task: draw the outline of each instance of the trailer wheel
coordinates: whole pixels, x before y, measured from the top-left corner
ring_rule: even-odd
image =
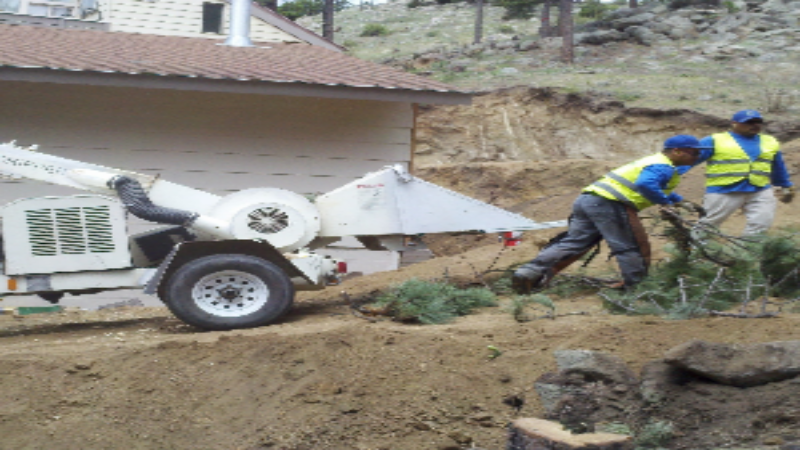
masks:
[[[294,287],[288,276],[275,264],[254,256],[235,254],[217,254],[196,259],[183,264],[166,282],[164,302],[177,317],[190,325],[209,330],[225,330],[263,326],[275,321],[288,311],[294,301]]]

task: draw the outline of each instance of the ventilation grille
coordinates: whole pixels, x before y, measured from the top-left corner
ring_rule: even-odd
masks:
[[[272,234],[277,233],[285,229],[289,226],[289,215],[285,212],[273,207],[265,207],[254,210],[247,215],[247,223],[249,228],[261,234]]]
[[[29,234],[32,255],[39,256],[76,255],[99,253],[110,253],[115,252],[109,206],[95,206],[91,207],[50,208],[25,211]]]

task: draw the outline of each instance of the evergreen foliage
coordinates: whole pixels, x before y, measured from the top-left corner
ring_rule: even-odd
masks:
[[[390,33],[387,27],[381,24],[371,23],[365,25],[360,35],[362,37],[370,37],[385,36]]]
[[[416,322],[424,324],[436,324],[449,322],[456,317],[470,314],[476,307],[491,306],[496,306],[496,295],[486,288],[474,288],[462,289],[446,282],[412,279],[394,286],[377,297],[376,302],[371,306],[384,310],[396,320],[407,322]]]
[[[613,5],[597,0],[587,0],[580,5],[579,17],[595,20],[599,20],[610,11],[617,9]]]
[[[291,20],[296,20],[304,16],[316,15],[322,13],[324,6],[324,0],[292,0],[279,5],[277,11]],[[334,11],[337,12],[341,11],[351,6],[351,4],[346,0],[334,0]]]
[[[676,319],[682,319],[706,315],[713,311],[724,311],[735,305],[770,297],[795,297],[800,295],[800,240],[796,235],[785,233],[778,235],[761,237],[749,240],[731,240],[724,242],[708,237],[699,239],[700,245],[693,245],[675,238],[674,243],[665,249],[670,256],[651,269],[648,277],[632,289],[625,291],[608,291],[600,294],[606,301],[606,305],[611,311],[635,314],[654,314]]]
[[[517,322],[526,322],[536,319],[534,312],[540,307],[545,307],[545,317],[554,318],[556,308],[555,304],[548,295],[538,293],[530,295],[519,295],[513,296],[507,309],[512,315]]]
[[[502,18],[503,20],[520,19],[529,19],[534,17],[536,7],[544,2],[544,0],[493,0],[492,5],[499,6],[504,8],[505,12]]]

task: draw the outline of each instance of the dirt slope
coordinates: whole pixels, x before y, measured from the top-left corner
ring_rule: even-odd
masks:
[[[19,318],[0,315],[0,449],[212,448],[217,449],[410,449],[504,448],[505,424],[517,414],[501,400],[510,395],[521,395],[527,400],[519,415],[536,416],[543,413],[531,385],[541,374],[554,369],[553,349],[590,349],[614,353],[636,369],[676,345],[693,338],[719,342],[757,342],[800,339],[800,313],[786,313],[775,319],[751,320],[715,318],[680,321],[608,315],[593,296],[558,301],[557,310],[563,317],[518,323],[501,308],[489,308],[448,325],[418,326],[382,321],[373,322],[353,316],[342,291],[358,301],[387,286],[411,277],[432,278],[447,276],[462,282],[475,281],[475,273],[490,267],[504,267],[534,256],[537,242],[555,231],[532,233],[522,246],[502,251],[489,239],[450,243],[442,257],[393,272],[351,279],[337,288],[300,296],[296,307],[283,323],[261,329],[227,332],[198,332],[171,317],[164,309],[135,308]],[[552,163],[489,163],[466,166],[444,166],[422,173],[426,177],[541,220],[564,219],[579,188],[614,166],[610,162],[577,160]],[[764,443],[800,440],[799,426],[792,421],[792,399],[800,398],[796,382],[780,392],[781,398],[765,405],[766,393],[754,392],[741,398],[708,386],[689,386],[710,399],[684,408],[673,418],[681,433],[671,448],[712,448],[733,443],[752,448]],[[681,189],[695,199],[702,195],[700,173],[692,174]],[[779,223],[796,223],[799,218],[795,205],[781,205]],[[786,145],[790,167],[798,168],[800,144]],[[488,344],[503,351],[499,358],[489,359]],[[608,265],[600,257],[593,263],[599,271]]]
[[[517,87],[484,93],[474,97],[472,106],[433,106],[423,109],[418,119],[417,148],[414,161],[416,166],[493,161],[516,161],[566,159],[587,159],[621,161],[658,151],[664,139],[675,134],[691,134],[702,137],[729,126],[729,113],[721,117],[680,109],[627,108],[623,103],[601,95],[564,94],[550,88]],[[784,141],[800,137],[800,123],[774,120],[768,115],[767,131]],[[731,107],[732,112],[742,107]]]

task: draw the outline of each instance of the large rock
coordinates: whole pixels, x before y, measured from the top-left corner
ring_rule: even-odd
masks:
[[[594,432],[594,423],[620,420],[620,411],[626,411],[637,399],[637,381],[635,376],[620,358],[604,353],[586,350],[564,350],[554,352],[559,371],[545,374],[538,379],[534,385],[546,413],[545,418],[559,421],[566,427],[577,432]]]
[[[689,35],[695,31],[695,25],[688,18],[674,15],[663,20],[662,23],[670,28],[668,35],[674,39],[681,39]]]
[[[638,14],[633,16],[617,19],[611,22],[613,27],[618,30],[622,31],[632,26],[640,26],[646,24],[655,18],[655,15],[651,13],[646,13],[642,14]]]
[[[628,27],[627,31],[636,42],[642,45],[648,46],[652,46],[656,41],[658,39],[656,34],[648,28],[641,26]]]
[[[721,384],[739,387],[752,387],[796,377],[800,374],[800,341],[790,341],[750,344],[718,344],[695,340],[683,344],[668,351],[664,359],[672,365]]]
[[[656,360],[648,363],[643,366],[640,376],[640,394],[642,398],[646,403],[651,404],[659,403],[669,397],[669,391],[685,383],[689,377],[686,371],[669,364],[661,360]]]
[[[562,372],[573,374],[579,374],[590,380],[600,381],[605,383],[622,384],[635,384],[637,380],[635,375],[628,367],[620,357],[600,352],[588,350],[557,350],[554,354],[558,368]]]
[[[575,36],[575,42],[579,44],[598,45],[604,44],[608,42],[624,40],[628,38],[628,34],[614,30],[603,30],[587,33],[583,33]]]

